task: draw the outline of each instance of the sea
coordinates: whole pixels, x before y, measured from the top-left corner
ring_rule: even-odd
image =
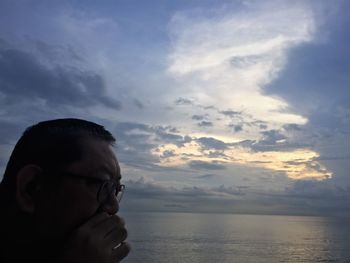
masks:
[[[138,263],[142,262],[151,263],[211,263],[215,262],[224,263],[295,262],[350,262],[350,219],[343,218],[321,217],[293,216],[261,215],[217,214],[189,213],[146,213],[126,213],[122,214],[127,223],[129,234],[128,240],[132,247],[132,250],[127,258],[121,262],[126,263]]]

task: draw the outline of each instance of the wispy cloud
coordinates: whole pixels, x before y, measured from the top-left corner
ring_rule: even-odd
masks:
[[[303,124],[307,122],[306,118],[285,110],[288,106],[287,102],[280,98],[265,95],[263,91],[265,85],[271,82],[277,75],[287,62],[287,53],[289,49],[295,46],[312,40],[315,24],[313,14],[306,4],[287,5],[276,2],[275,6],[268,4],[258,4],[252,8],[248,6],[238,13],[231,10],[221,10],[213,15],[206,12],[185,12],[177,13],[173,18],[171,26],[174,49],[170,56],[169,72],[179,78],[185,79],[187,84],[185,92],[190,96],[195,97],[210,104],[233,109],[230,113],[238,112],[243,109],[257,119],[268,121],[272,123],[294,123]]]

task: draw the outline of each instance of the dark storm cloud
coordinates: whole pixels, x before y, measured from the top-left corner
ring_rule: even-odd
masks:
[[[242,194],[242,190],[247,188],[244,187],[226,186],[223,185],[216,187],[207,188],[194,186],[192,187],[185,186],[181,188],[177,188],[166,186],[160,185],[153,182],[146,182],[142,176],[139,180],[130,180],[126,182],[128,186],[128,195],[135,196],[142,199],[148,199],[146,198],[155,199],[160,198],[161,200],[166,199],[178,200],[182,200],[195,197],[199,199],[196,200],[204,199],[202,200],[213,199],[218,198],[219,199],[223,196],[222,194],[233,197]]]
[[[213,105],[205,106],[200,105],[200,107],[206,110],[216,110],[218,109],[214,106]]]
[[[260,213],[306,215],[349,215],[350,192],[350,188],[345,186],[341,187],[334,185],[328,180],[319,182],[317,181],[296,181],[284,191],[279,192],[259,191],[252,189],[247,185],[227,186],[223,185],[211,187],[186,186],[177,188],[160,185],[153,182],[147,182],[142,178],[136,181],[132,180],[125,182],[128,186],[128,191],[123,202],[125,202],[123,209],[131,211],[164,211],[217,212]],[[198,179],[210,179],[213,177],[210,173],[195,178]],[[233,207],[232,211],[226,208]]]
[[[296,160],[294,161],[288,161],[282,162],[288,165],[293,165],[291,166],[299,165],[303,165],[308,163],[308,161],[300,160],[301,161]]]
[[[241,114],[241,112],[239,112],[231,110],[224,110],[226,111],[221,111],[219,112],[226,116],[231,117],[231,118]]]
[[[185,98],[180,98],[182,97],[178,98],[175,102],[176,105],[193,105],[193,101],[189,99]]]
[[[208,137],[203,137],[196,139],[196,140],[204,150],[216,149],[217,150],[223,150],[227,149],[227,147],[226,143],[220,140],[214,139],[216,138]]]
[[[243,130],[243,125],[241,124],[232,124],[228,125],[228,126],[233,129],[234,132],[239,132]]]
[[[349,185],[341,185],[333,184],[332,180],[326,180],[324,181],[297,181],[290,187],[286,189],[286,195],[290,196],[296,199],[302,200],[305,207],[304,208],[305,210],[310,209],[310,210],[320,214],[333,215],[345,215],[349,216],[350,200],[350,189]]]
[[[260,133],[264,136],[259,140],[246,140],[236,143],[231,143],[230,145],[234,147],[238,147],[249,148],[256,151],[266,151],[282,149],[289,147],[291,146],[284,142],[283,143],[279,143],[280,140],[284,140],[287,138],[277,130],[270,130],[268,131],[264,131]]]
[[[350,24],[350,19],[348,12],[350,5],[350,1],[340,1],[340,7],[334,15],[328,17],[329,21],[320,27],[319,33],[323,39],[320,42],[316,34],[316,41],[305,44],[293,49],[289,53],[288,63],[280,74],[278,78],[269,85],[266,90],[270,94],[274,94],[280,96],[285,99],[294,111],[308,116],[310,126],[338,129],[343,125],[334,113],[335,109],[340,106],[348,108],[350,96],[350,80],[349,76],[350,68],[350,51],[348,45],[350,38],[349,30]],[[325,34],[328,38],[323,38]]]
[[[286,139],[285,135],[281,134],[280,131],[276,130],[270,130],[268,131],[264,131],[260,133],[264,136],[263,137],[262,141],[268,144],[275,144],[277,141],[281,140]]]
[[[184,136],[173,133],[177,131],[173,127],[165,126],[167,127],[159,126],[155,126],[157,127],[152,127],[152,131],[156,134],[158,141],[160,141],[164,143],[171,143],[176,145],[179,147],[185,146],[183,145],[186,143],[188,143],[192,141],[192,138],[189,136]]]
[[[229,144],[234,147],[237,147],[248,148],[252,147],[253,144],[257,142],[254,140],[245,140],[238,142]]]
[[[238,186],[232,187],[234,186],[230,186],[224,187],[226,186],[222,185],[213,189],[217,192],[226,193],[230,195],[245,195],[244,191],[250,187],[246,186]]]
[[[192,120],[195,120],[200,121],[205,119],[207,117],[204,115],[193,115],[192,118]]]
[[[125,182],[128,186],[128,192],[124,199],[125,201],[124,205],[126,210],[148,211],[153,210],[166,211],[170,208],[179,211],[185,211],[189,209],[192,211],[200,211],[203,204],[206,204],[213,201],[212,206],[214,208],[224,200],[227,199],[233,200],[242,195],[242,190],[236,187],[231,186],[229,187],[222,186],[210,188],[198,187],[190,187],[186,186],[182,188],[169,187],[157,184],[153,182],[147,182],[142,178],[136,181],[131,180]]]
[[[105,95],[106,91],[105,85],[102,77],[94,72],[82,71],[75,68],[64,67],[57,65],[53,67],[49,67],[41,63],[37,57],[30,53],[22,50],[5,48],[0,50],[0,91],[3,105],[15,102],[20,103],[23,101],[31,101],[35,104],[38,101],[43,101],[45,106],[50,107],[88,107],[96,105],[102,105],[117,110],[121,109],[121,103]]]
[[[165,150],[161,156],[161,158],[167,158],[171,157],[176,156],[175,151],[171,150]]]
[[[200,126],[198,127],[212,127],[213,125],[213,123],[209,121],[202,121],[196,125]]]
[[[209,153],[204,155],[208,156],[206,157],[213,158],[221,158],[228,159],[227,155],[223,152],[225,151],[209,151]]]
[[[212,174],[206,174],[202,175],[195,177],[197,179],[210,179],[215,178],[216,175]]]
[[[137,108],[142,109],[144,109],[144,105],[143,104],[140,100],[136,99],[133,100],[135,101],[133,101]]]
[[[267,129],[269,127],[265,124],[259,124],[259,128],[263,130]]]
[[[301,131],[302,129],[300,125],[294,124],[287,124],[283,125],[283,128],[287,131]]]
[[[245,140],[238,142],[225,144],[228,146],[238,148],[247,148],[257,152],[272,151],[283,151],[287,150],[303,148],[312,147],[312,139],[303,141],[301,140],[294,140],[293,138],[289,138],[280,130],[269,130],[267,131],[262,131],[261,134],[263,135],[261,139],[257,140]]]
[[[260,140],[252,142],[251,146],[250,146],[252,150],[259,151],[285,150],[289,148],[295,148],[300,146],[302,145],[296,144],[290,144],[287,140],[288,138],[278,130],[270,130],[266,131],[262,131],[261,133],[263,136]],[[245,143],[249,144],[249,141]]]
[[[289,191],[285,193],[275,194],[267,192],[257,192],[249,187],[244,185],[232,186],[226,186],[224,185],[211,187],[187,186],[180,188],[168,187],[151,182],[147,182],[142,178],[137,181],[127,181],[128,191],[123,202],[125,202],[123,209],[131,211],[163,211],[196,212],[222,212],[253,213],[306,214],[322,214],[321,209],[314,209],[309,203],[311,199],[293,194]]]
[[[196,160],[189,162],[189,167],[193,169],[200,170],[223,170],[227,168],[225,166],[214,161],[212,162],[208,162]]]

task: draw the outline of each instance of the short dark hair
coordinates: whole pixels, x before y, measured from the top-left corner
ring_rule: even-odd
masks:
[[[27,128],[16,144],[6,167],[2,183],[11,188],[10,185],[15,186],[15,181],[16,175],[21,168],[28,164],[34,164],[39,166],[46,170],[63,167],[64,166],[80,160],[82,155],[80,144],[81,140],[85,138],[96,138],[114,145],[115,139],[111,133],[102,126],[93,122],[80,119],[68,118],[63,119],[59,119],[43,121]]]

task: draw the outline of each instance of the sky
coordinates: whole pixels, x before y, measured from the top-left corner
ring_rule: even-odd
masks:
[[[121,208],[126,211],[161,211],[317,215],[350,215],[350,178],[349,171],[350,145],[350,50],[348,46],[350,35],[349,0],[291,1],[156,0],[152,1],[130,0],[73,1],[1,0],[0,8],[0,178],[13,148],[25,128],[42,120],[71,117],[87,119],[102,124],[115,135],[117,142],[115,149],[127,189]]]

